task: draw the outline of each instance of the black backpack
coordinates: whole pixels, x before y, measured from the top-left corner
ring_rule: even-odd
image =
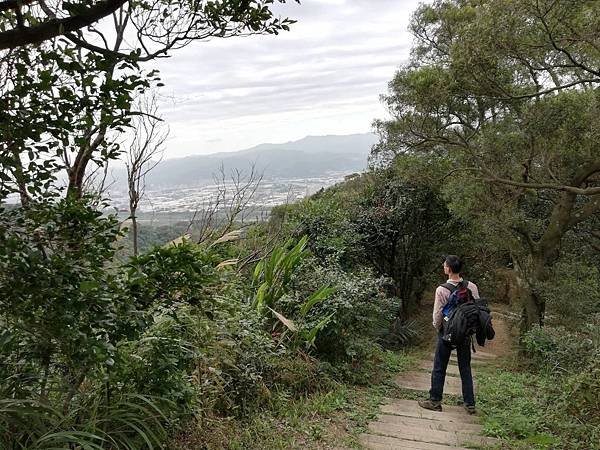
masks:
[[[457,304],[443,319],[442,339],[453,348],[461,344],[467,339],[471,340],[473,351],[476,351],[471,339],[474,334],[477,341],[480,346],[484,346],[486,339],[490,340],[494,338],[495,333],[492,325],[490,311],[484,299],[474,299],[469,289],[469,296]],[[451,295],[457,289],[468,285],[468,281],[464,280],[457,286],[447,283],[442,286],[451,291]]]

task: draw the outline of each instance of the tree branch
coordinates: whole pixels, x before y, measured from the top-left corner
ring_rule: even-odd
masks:
[[[532,189],[551,189],[559,191],[568,192],[573,194],[591,196],[600,194],[600,187],[594,187],[582,188],[574,186],[549,183],[526,183],[498,177],[488,173],[489,177],[484,179],[484,181],[501,184]]]
[[[600,77],[600,71],[594,69],[576,60],[570,52],[564,48],[558,45],[546,20],[545,19],[546,14],[542,14],[538,7],[539,16],[538,17],[540,20],[553,48],[557,51],[561,53],[576,67],[595,76]]]
[[[528,231],[523,227],[519,225],[515,225],[510,227],[510,229],[518,234],[524,238],[529,248],[532,253],[534,252],[536,248],[536,244],[535,242]]]
[[[76,15],[65,18],[57,19],[53,19],[31,27],[0,32],[0,50],[14,48],[29,44],[37,44],[49,39],[75,31],[92,24],[115,11],[129,0],[103,0],[92,6],[83,10]]]
[[[571,219],[569,223],[569,227],[573,227],[578,224],[588,219],[594,215],[600,213],[600,194],[589,199],[587,203],[579,209],[575,211],[571,214]]]
[[[490,96],[486,96],[485,98],[495,99],[499,100],[506,99],[516,100],[529,99],[535,98],[549,94],[556,91],[560,91],[572,87],[587,83],[600,83],[600,78],[592,78],[588,79],[583,79],[564,84],[529,94],[517,95],[513,95],[508,92],[506,97]]]

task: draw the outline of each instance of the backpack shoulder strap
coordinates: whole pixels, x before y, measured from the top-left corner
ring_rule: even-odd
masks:
[[[446,283],[441,284],[440,287],[442,287],[450,291],[450,293],[453,293],[458,287],[458,285],[456,286],[451,283],[446,282]]]
[[[465,279],[462,279],[457,285],[447,282],[440,285],[440,287],[442,287],[448,290],[452,293],[453,292],[457,289],[462,286],[468,289],[468,283],[470,282]]]

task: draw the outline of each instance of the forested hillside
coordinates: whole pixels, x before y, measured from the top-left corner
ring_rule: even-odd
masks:
[[[140,109],[137,97],[161,86],[150,64],[154,58],[206,39],[286,32],[294,22],[272,14],[273,1],[158,2],[65,2],[58,16],[45,2],[0,2],[0,449],[244,449],[361,447],[358,437],[392,388],[390,377],[415,366],[416,354],[430,353],[432,290],[444,280],[440,269],[445,254],[461,255],[466,262],[465,278],[476,281],[498,319],[506,323],[506,354],[496,367],[478,370],[480,422],[501,448],[600,449],[600,71],[600,2],[568,0],[439,0],[416,9],[410,22],[414,40],[410,60],[400,67],[382,99],[390,115],[373,123],[379,139],[369,158],[370,169],[299,202],[277,206],[265,220],[248,224],[243,212],[253,187],[238,180],[237,191],[214,209],[201,211],[180,238],[149,249],[128,246],[128,228],[107,212],[102,181],[103,168],[129,151],[122,133],[130,127],[145,128],[155,115]],[[143,191],[139,165],[131,164],[131,217]],[[93,29],[94,20],[115,11],[113,31]]]

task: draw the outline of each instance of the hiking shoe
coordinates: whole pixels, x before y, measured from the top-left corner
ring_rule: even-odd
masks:
[[[441,401],[434,401],[429,399],[427,400],[419,400],[418,402],[419,406],[425,409],[436,411],[442,411]]]
[[[476,413],[476,409],[474,405],[469,405],[463,404],[464,408],[468,414],[473,415]]]

